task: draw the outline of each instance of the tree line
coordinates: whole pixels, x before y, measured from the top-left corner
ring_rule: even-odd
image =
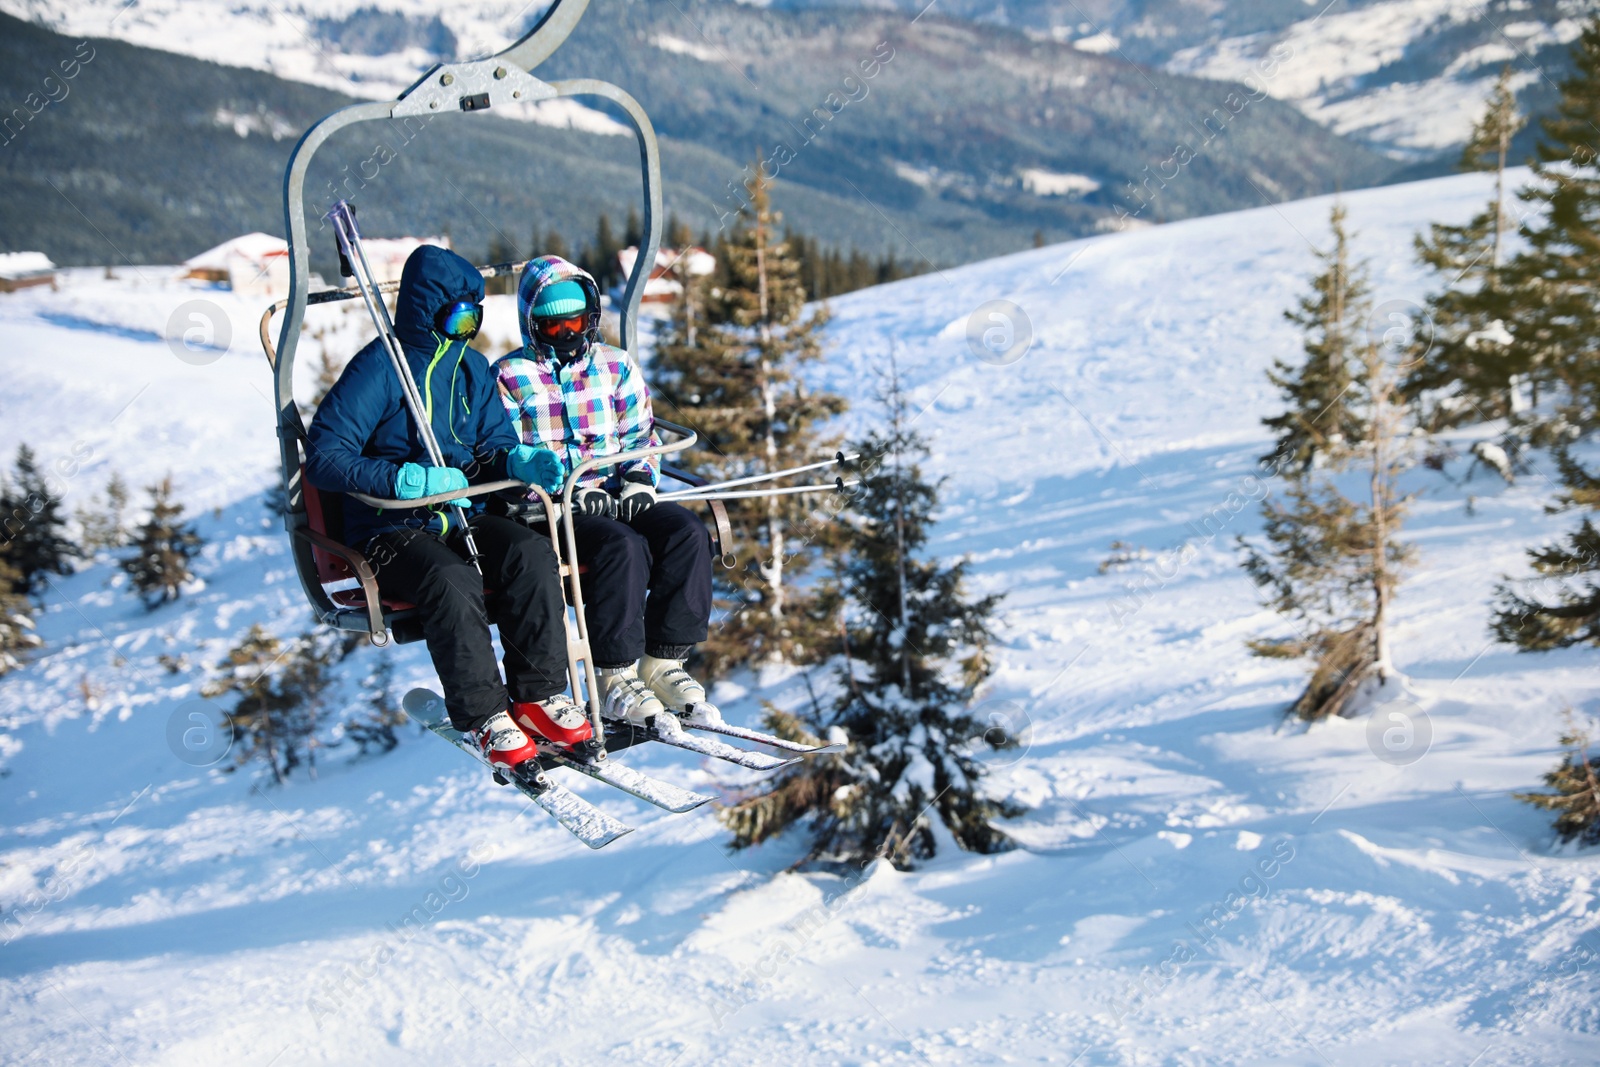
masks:
[[[923,273],[933,265],[902,260],[893,250],[875,256],[854,247],[846,252],[786,226],[782,240],[797,269],[797,278],[809,300],[820,300]],[[528,246],[521,248],[501,233],[489,241],[485,263],[517,262],[535,255],[556,255],[572,261],[592,275],[603,292],[611,290],[626,281],[618,266],[617,254],[627,247],[639,247],[644,240],[643,225],[637,209],[631,207],[619,232],[607,212],[598,216],[593,237],[574,247],[558,228],[533,228]],[[717,288],[733,282],[726,263],[739,238],[729,230],[705,231],[698,237],[676,214],[670,214],[663,230],[663,247],[676,253],[697,246],[711,253],[717,265],[710,285]],[[513,294],[518,280],[511,275],[488,279],[485,286],[489,293]]]

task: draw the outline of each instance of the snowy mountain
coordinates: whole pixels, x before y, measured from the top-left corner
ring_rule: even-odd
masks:
[[[1244,83],[1293,104],[1316,122],[1404,159],[1425,158],[1464,142],[1503,63],[1517,70],[1515,85],[1538,113],[1554,103],[1553,85],[1568,68],[1565,52],[1590,5],[1581,0],[1267,0],[1230,4],[1201,0],[946,0],[933,9],[943,16],[1014,27],[1039,38],[1072,43],[1078,49],[1160,69]],[[926,0],[844,0],[847,5],[920,12]],[[780,7],[839,7],[840,0],[775,0]]]
[[[1388,181],[1397,162],[1324,129],[1285,103],[1260,96],[1237,119],[1201,126],[1196,117],[1229,101],[1234,85],[1133,67],[1122,59],[989,26],[884,12],[785,12],[709,0],[669,4],[595,0],[575,33],[539,72],[544,78],[605,77],[645,102],[661,139],[667,206],[698,233],[730,224],[745,171],[761,151],[789,224],[827,245],[935,265],[969,261],[1110,228],[1184,141],[1195,158],[1183,169],[1200,180],[1165,183],[1160,205],[1139,217],[1159,222]],[[518,37],[537,10],[475,1],[443,8],[314,0],[286,7],[254,0],[211,6],[196,20],[192,0],[66,3],[0,0],[0,90],[40,111],[0,161],[0,178],[17,191],[0,204],[0,245],[82,264],[105,259],[95,227],[135,262],[169,262],[236,235],[232,228],[184,246],[173,235],[247,216],[246,228],[277,232],[278,181],[298,134],[324,113],[361,96],[391,96],[437,59],[481,55]],[[318,159],[359,189],[363,211],[393,209],[405,225],[442,225],[418,216],[447,202],[462,219],[453,232],[469,250],[559,228],[570,244],[590,240],[601,209],[618,224],[637,198],[637,151],[611,116],[562,104],[500,122],[504,109],[417,129],[383,124],[346,130]],[[81,47],[95,55],[48,105],[38,92],[55,61]],[[498,234],[482,220],[490,214],[518,220]],[[439,196],[441,172],[461,187],[461,196]]]
[[[171,470],[207,541],[198,590],[146,613],[105,558],[51,585],[40,620],[44,652],[0,683],[0,906],[0,1060],[19,1063],[653,1064],[834,1063],[1586,1063],[1600,1058],[1594,856],[1554,849],[1545,816],[1510,798],[1552,765],[1562,703],[1596,713],[1592,652],[1521,656],[1487,640],[1485,600],[1500,573],[1524,574],[1523,546],[1569,522],[1541,510],[1552,491],[1546,462],[1511,487],[1458,459],[1419,475],[1412,528],[1421,560],[1398,596],[1394,656],[1411,681],[1405,704],[1304,730],[1281,717],[1301,678],[1295,665],[1250,658],[1242,642],[1278,627],[1236,565],[1231,537],[1256,530],[1268,363],[1298,349],[1283,317],[1328,236],[1326,198],[1061,244],[856,293],[835,302],[824,379],[863,398],[893,350],[947,483],[936,552],[971,555],[978,587],[1007,593],[1000,671],[982,698],[1024,743],[992,757],[994,787],[1031,808],[1009,828],[1023,848],[988,858],[948,850],[913,874],[875,866],[855,876],[785,873],[798,841],[731,854],[711,813],[665,816],[582,779],[571,785],[640,830],[593,854],[436,741],[410,732],[393,754],[368,760],[325,749],[319,779],[280,787],[184,762],[174,741],[210,668],[254,621],[293,634],[307,622],[282,535],[261,506],[275,455],[267,369],[253,342],[258,307],[152,269],[71,272],[60,288],[0,296],[0,346],[8,387],[0,450],[31,442],[76,507],[116,468],[138,485]],[[1411,263],[1410,234],[1429,220],[1465,220],[1490,193],[1479,175],[1349,194],[1357,250],[1373,259],[1378,301],[1415,299],[1429,284]],[[773,672],[714,692],[736,721],[755,722],[760,698],[792,706],[807,699],[804,678]],[[733,791],[751,780],[674,754],[631,750],[617,758],[687,785]],[[340,667],[346,704],[382,655],[393,659],[398,690],[432,680],[423,649],[361,650]],[[337,357],[360,342],[359,317],[311,322]],[[1015,344],[1003,358],[968,341],[1005,313]],[[164,340],[202,326],[212,347],[195,352]],[[1412,743],[1386,746],[1382,732],[1408,720]]]

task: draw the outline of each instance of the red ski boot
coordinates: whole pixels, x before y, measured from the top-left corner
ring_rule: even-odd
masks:
[[[538,754],[536,744],[507,712],[502,711],[493,715],[480,727],[471,732],[471,736],[479,750],[498,774],[502,770],[513,770],[534,759]]]
[[[593,737],[593,727],[583,709],[565,694],[558,694],[538,702],[514,702],[511,708],[516,721],[530,736],[544,738],[573,753],[587,754],[586,744]]]

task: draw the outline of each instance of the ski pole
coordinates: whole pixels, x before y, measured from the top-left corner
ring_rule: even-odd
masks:
[[[842,492],[860,484],[858,479],[848,480],[836,479],[834,483],[761,489],[725,490],[718,486],[706,487],[699,490],[674,492],[659,495],[657,500],[684,503],[717,500],[750,499],[815,492],[834,491]]]
[[[446,465],[413,376],[407,363],[393,323],[365,254],[355,219],[354,208],[346,201],[342,200],[335,204],[326,217],[334,226],[341,254],[351,271],[400,383],[403,396],[432,464],[441,468]],[[463,532],[464,541],[471,564],[482,574],[478,550],[464,509],[458,505],[449,505]]]
[[[834,458],[767,474],[749,476],[693,487],[687,490],[676,491],[661,496],[673,496],[699,491],[714,492],[822,469],[851,462],[859,458],[859,453],[846,454],[839,452]]]

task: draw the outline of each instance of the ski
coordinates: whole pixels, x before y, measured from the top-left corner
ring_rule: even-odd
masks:
[[[554,818],[561,826],[591,849],[598,849],[631,832],[633,828],[606,814],[586,800],[557,783],[549,782],[542,789],[520,776],[503,772],[493,768],[471,742],[451,726],[447,718],[431,719],[443,702],[428,690],[417,689],[407,694],[401,705],[407,714],[423,723],[432,733],[466,753],[482,766],[494,772],[497,781],[508,782]]]
[[[683,724],[686,729],[705,731],[765,745],[804,756],[823,754],[841,751],[846,747],[842,744],[827,744],[820,746],[810,746],[762,732],[734,726],[725,723],[716,725],[696,723],[684,719]]]
[[[558,750],[540,745],[541,759],[551,764],[567,768],[612,786],[628,794],[674,813],[683,813],[694,809],[715,799],[709,795],[694,792],[660,780],[610,759],[594,762],[580,760]]]
[[[564,767],[609,785],[637,798],[674,813],[688,812],[713,800],[713,796],[691,791],[658,779],[609,759],[593,762],[580,759],[551,743],[539,739],[540,762],[547,767]],[[434,727],[430,717],[443,707],[443,699],[427,689],[416,689],[406,697],[413,704],[405,705],[406,712]]]
[[[761,771],[774,770],[799,762],[799,755],[784,758],[731,746],[712,739],[693,736],[681,731],[671,735],[664,734],[653,725],[642,727],[614,720],[607,724],[607,749],[630,747],[641,739],[647,740],[733,763],[751,769]]]

